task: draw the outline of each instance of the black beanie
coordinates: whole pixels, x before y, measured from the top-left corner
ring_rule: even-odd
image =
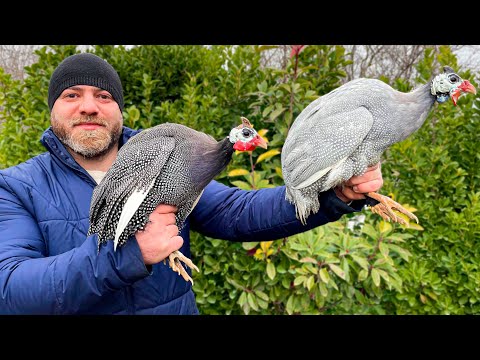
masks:
[[[121,111],[123,111],[124,102],[123,97],[123,88],[118,74],[112,66],[108,62],[97,56],[90,53],[80,53],[68,57],[61,62],[52,74],[49,85],[48,94],[48,104],[51,111],[55,102],[64,90],[72,86],[79,85],[85,85],[94,86],[105,90],[109,92],[117,103]]]

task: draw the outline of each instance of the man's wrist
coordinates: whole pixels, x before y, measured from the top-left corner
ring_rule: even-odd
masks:
[[[338,186],[334,188],[334,191],[337,197],[342,201],[348,205],[351,205],[353,201],[348,198],[342,193],[341,188],[342,187]]]

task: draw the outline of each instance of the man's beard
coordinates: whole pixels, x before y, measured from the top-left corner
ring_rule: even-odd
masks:
[[[101,118],[89,116],[74,118],[69,121],[62,119],[59,120],[52,112],[51,121],[51,126],[53,131],[62,143],[73,151],[87,158],[91,158],[100,157],[110,151],[118,142],[122,132],[122,120],[113,123]],[[84,123],[103,125],[103,127],[95,130],[85,130],[78,128],[74,131],[74,126]]]

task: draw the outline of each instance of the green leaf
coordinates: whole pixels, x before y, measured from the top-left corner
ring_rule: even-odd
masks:
[[[228,172],[228,176],[231,177],[239,176],[244,175],[248,175],[251,173],[245,169],[238,168],[240,169],[234,169]]]
[[[242,246],[246,251],[251,250],[256,247],[259,243],[260,242],[242,242]]]
[[[426,304],[427,300],[427,297],[425,295],[421,294],[420,295],[420,301],[424,304]]]
[[[400,236],[400,234],[392,234],[388,236],[388,240],[394,241],[397,242],[405,242],[405,239]]]
[[[241,189],[246,190],[252,190],[252,189],[251,185],[246,182],[238,180],[239,181],[232,181],[231,184]]]
[[[294,296],[293,294],[288,298],[286,306],[286,310],[289,315],[293,314],[293,304]]]
[[[430,291],[425,291],[425,292],[428,296],[434,300],[437,300],[438,298],[436,294]]]
[[[287,126],[291,124],[292,120],[292,112],[286,112],[284,118],[285,123]],[[286,128],[285,131],[284,135],[286,135]]]
[[[257,183],[256,184],[256,188],[258,189],[265,188],[269,188],[276,187],[272,184],[270,184],[268,180],[264,179],[262,180],[261,180]]]
[[[332,255],[328,255],[326,256],[330,256],[324,260],[324,263],[329,264],[340,263],[340,259],[339,259],[336,257]],[[321,253],[320,251],[319,253]]]
[[[216,262],[216,261],[213,257],[209,255],[205,255],[203,259],[204,259],[205,264],[209,265],[210,266],[214,266]]]
[[[259,290],[255,290],[254,292],[256,296],[263,300],[268,302],[269,300],[269,296],[265,293],[264,292]]]
[[[374,283],[378,288],[380,285],[380,276],[378,271],[376,270],[378,269],[373,268],[371,271],[371,272],[372,279]]]
[[[268,106],[264,109],[262,113],[262,117],[264,117],[265,118],[272,110],[274,106],[275,105],[270,105]]]
[[[378,234],[373,226],[369,224],[364,224],[362,228],[362,232],[370,237],[375,240],[378,238]]]
[[[338,276],[344,280],[345,280],[345,272],[338,266],[334,264],[328,264],[328,265],[333,272]]]
[[[362,303],[360,304],[365,304],[367,302],[365,297],[359,290],[355,290],[355,296],[358,302]]]
[[[239,290],[243,290],[243,287],[236,281],[232,279],[228,278],[226,279],[228,283],[232,284],[235,288]]]
[[[368,270],[362,269],[358,274],[358,281],[363,281],[367,278],[368,274]]]
[[[257,311],[259,310],[257,301],[256,300],[255,296],[251,293],[247,293],[247,298],[249,306],[254,310]]]
[[[268,308],[268,302],[265,301],[259,298],[256,299],[258,304],[260,308],[264,309],[264,310]]]
[[[238,303],[240,307],[243,307],[247,300],[247,294],[246,292],[242,292],[239,298]]]
[[[382,241],[379,245],[379,249],[381,253],[384,257],[388,257],[389,253],[389,248],[387,244]]]
[[[257,84],[257,89],[261,92],[265,93],[267,91],[268,85],[266,82],[267,81],[262,81],[261,83]]]
[[[283,175],[282,171],[280,167],[275,167],[275,171],[277,175],[283,179]]]
[[[459,304],[462,305],[466,304],[468,301],[468,296],[465,295],[461,297],[458,301]]]
[[[306,281],[306,276],[302,275],[299,276],[294,279],[294,286],[299,286],[297,285],[301,284]]]
[[[413,256],[412,255],[408,250],[404,249],[397,245],[393,244],[389,244],[390,249],[395,252],[399,254],[398,255],[406,261],[409,261],[409,257]]]
[[[279,87],[279,88],[284,89],[289,93],[291,90],[291,88],[289,84],[283,83],[284,84],[280,84]]]
[[[348,260],[345,258],[344,257],[341,261],[341,267],[344,272],[345,276],[345,279],[348,283],[350,278],[349,273],[350,275],[350,269]]]
[[[308,263],[317,264],[317,260],[314,259],[310,257],[305,257],[299,260],[302,263]]]
[[[280,152],[278,149],[272,149],[270,150],[265,152],[259,155],[256,161],[256,164],[260,163],[262,161],[270,158],[281,153]],[[248,172],[247,173],[248,175]]]
[[[422,231],[425,229],[420,225],[412,221],[408,223],[408,228],[411,229]]]
[[[332,286],[335,290],[339,291],[339,289],[337,283],[331,278],[329,283],[331,287]]]
[[[313,274],[316,275],[318,274],[318,267],[311,264],[307,264],[307,265],[303,267],[304,269]]]
[[[320,278],[325,284],[329,284],[328,283],[330,279],[330,276],[329,276],[327,268],[323,267],[319,272]]]
[[[267,263],[266,269],[268,277],[272,280],[275,278],[276,272],[275,266],[272,262],[268,262],[270,263]]]
[[[129,118],[132,123],[136,122],[140,117],[140,111],[134,106],[130,106],[127,111]]]
[[[309,250],[308,246],[304,245],[305,244],[296,243],[292,243],[291,242],[290,247],[292,250],[303,251],[307,251]]]
[[[356,262],[364,269],[368,271],[368,267],[369,265],[367,259],[354,254],[349,254],[355,262]]]
[[[322,226],[320,227],[315,228],[315,232],[317,233],[317,239],[322,239],[324,237],[325,233],[325,228]]]
[[[320,292],[320,293],[323,297],[327,297],[328,295],[328,290],[326,286],[323,282],[319,282],[318,284]]]
[[[381,269],[376,269],[376,270],[379,274],[386,282],[390,282],[390,278],[387,272]]]
[[[286,110],[286,108],[281,107],[276,109],[270,114],[269,119],[269,120],[273,122],[274,120]]]
[[[310,291],[313,287],[315,284],[314,276],[312,275],[309,277],[308,278],[306,284],[308,290]]]
[[[391,223],[384,220],[379,223],[379,229],[382,234],[387,234],[392,231],[393,227],[392,227]]]

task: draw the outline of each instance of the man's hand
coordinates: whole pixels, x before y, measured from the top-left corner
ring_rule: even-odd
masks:
[[[376,163],[378,164],[368,168],[364,175],[358,176],[354,176],[344,183],[343,186],[337,186],[334,190],[338,198],[347,203],[351,201],[356,200],[364,199],[365,197],[363,193],[378,191],[383,185],[383,180],[381,171],[381,167],[380,163]]]
[[[149,221],[144,230],[140,230],[135,233],[135,236],[141,251],[145,265],[151,265],[160,262],[174,251],[180,249],[183,244],[183,238],[178,235],[178,228],[175,224],[175,213],[177,209],[175,206],[160,204],[152,213],[149,217]]]

